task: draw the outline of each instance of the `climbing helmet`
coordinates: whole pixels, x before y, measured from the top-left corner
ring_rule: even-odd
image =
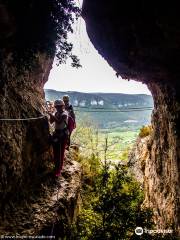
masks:
[[[65,105],[63,100],[59,99],[60,100],[55,100],[54,105],[54,107],[59,106],[64,106]]]
[[[69,101],[69,96],[68,95],[64,95],[63,97],[63,101]]]

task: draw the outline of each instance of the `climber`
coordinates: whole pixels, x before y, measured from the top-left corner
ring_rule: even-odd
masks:
[[[64,95],[63,98],[63,100],[65,104],[65,109],[68,113],[68,123],[69,137],[67,143],[67,149],[69,149],[70,143],[70,139],[72,132],[76,127],[75,114],[73,108],[73,107],[69,102],[69,97],[68,95]]]
[[[50,119],[50,124],[55,123],[55,130],[53,133],[52,137],[53,151],[54,155],[55,171],[55,175],[56,177],[59,176],[63,167],[64,157],[65,149],[67,141],[69,137],[69,132],[67,127],[68,121],[68,114],[66,110],[65,112],[65,105],[63,101],[64,100],[59,99],[61,100],[57,100],[54,102],[54,106],[56,110],[56,111],[54,115],[50,112],[49,111]]]
[[[55,111],[54,106],[54,105],[53,101],[46,101],[46,107],[48,111],[49,112],[53,113]]]

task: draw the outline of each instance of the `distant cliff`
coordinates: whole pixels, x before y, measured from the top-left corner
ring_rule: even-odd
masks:
[[[70,96],[72,104],[76,106],[81,106],[94,107],[96,106],[106,108],[117,108],[138,107],[152,107],[153,105],[153,99],[151,95],[141,94],[132,94],[112,93],[91,93],[77,92],[71,91],[65,92],[48,89],[45,89],[45,95],[47,100],[53,100],[57,99],[62,98],[63,95],[67,94]]]
[[[143,94],[132,94],[110,93],[93,93],[71,92],[63,92],[47,89],[46,88],[45,93],[46,100],[53,100],[57,99],[62,98],[63,95],[68,94],[70,97],[71,102],[75,107],[76,114],[79,120],[84,120],[88,118],[89,119],[100,128],[114,128],[118,127],[123,128],[130,128],[132,129],[139,128],[143,125],[149,124],[151,116],[151,109],[147,110],[148,107],[153,107],[153,101],[152,96]],[[136,109],[126,112],[122,110],[128,109]],[[87,112],[95,109],[98,108],[98,110],[93,112]],[[136,111],[137,108],[141,108],[141,111]],[[109,109],[112,112],[108,112]]]

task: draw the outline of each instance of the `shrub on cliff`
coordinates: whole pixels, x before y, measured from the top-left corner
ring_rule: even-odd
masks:
[[[139,137],[143,138],[150,135],[152,131],[152,126],[150,125],[146,125],[148,126],[143,126],[140,130]]]

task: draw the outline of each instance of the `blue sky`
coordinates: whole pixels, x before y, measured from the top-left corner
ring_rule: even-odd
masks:
[[[73,53],[79,57],[82,68],[77,69],[70,66],[70,61],[57,67],[56,64],[56,59],[54,62],[53,67],[50,73],[49,79],[44,88],[49,89],[53,89],[61,91],[68,91],[91,92],[106,92],[117,93],[140,94],[140,93],[147,94],[151,94],[146,85],[132,80],[124,80],[120,77],[117,78],[115,72],[109,65],[103,57],[99,55],[97,51],[92,44],[89,39],[87,34],[84,20],[81,17],[74,26],[74,33],[71,35],[69,35],[69,41],[74,44],[74,48]]]

